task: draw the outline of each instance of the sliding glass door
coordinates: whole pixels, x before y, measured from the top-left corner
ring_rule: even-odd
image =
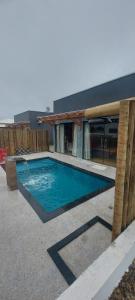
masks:
[[[99,163],[102,163],[110,165],[115,166],[116,162],[117,152],[117,147],[118,127],[118,118],[114,117],[109,118],[95,119],[85,123],[84,128],[84,157],[85,159],[89,159]]]

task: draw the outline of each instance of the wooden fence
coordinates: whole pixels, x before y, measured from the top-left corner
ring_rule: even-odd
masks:
[[[48,131],[44,129],[33,129],[26,127],[28,128],[5,128],[1,127],[0,130],[0,148],[6,148],[7,150],[8,155],[13,155],[29,153],[35,152],[48,151],[49,144],[48,139]]]

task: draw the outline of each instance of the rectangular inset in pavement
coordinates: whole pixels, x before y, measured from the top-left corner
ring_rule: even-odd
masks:
[[[77,278],[89,265],[93,263],[94,260],[98,258],[98,257],[111,243],[111,231],[110,231],[101,224],[97,223],[82,234],[66,246],[59,251],[60,256],[62,257],[65,262],[72,271]]]
[[[111,241],[111,229],[112,229],[111,225],[104,220],[97,216],[91,220],[87,223],[82,226],[60,241],[50,248],[49,247],[48,252],[57,266],[64,277],[68,284],[72,284],[75,280],[94,260],[110,245]]]

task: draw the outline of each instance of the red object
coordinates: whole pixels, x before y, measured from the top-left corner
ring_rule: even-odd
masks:
[[[5,148],[0,148],[0,163],[4,163],[7,155],[7,152]]]

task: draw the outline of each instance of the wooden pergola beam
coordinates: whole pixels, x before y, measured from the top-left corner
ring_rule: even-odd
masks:
[[[64,113],[58,114],[46,116],[38,117],[38,122],[41,123],[52,123],[52,122],[54,123],[58,121],[71,120],[78,119],[82,119],[84,116],[84,110],[81,110],[79,111],[68,112]]]
[[[117,115],[119,114],[120,106],[120,101],[116,101],[118,102],[115,102],[103,105],[100,105],[93,108],[89,108],[85,110],[84,116],[87,118],[99,117],[106,116],[110,116]]]

